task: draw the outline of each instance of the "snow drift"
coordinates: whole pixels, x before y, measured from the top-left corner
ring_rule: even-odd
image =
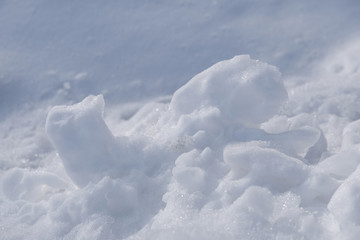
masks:
[[[51,109],[46,120],[46,132],[60,156],[61,164],[53,168],[65,169],[56,173],[34,172],[22,169],[7,171],[2,178],[3,201],[10,206],[6,226],[10,230],[11,224],[23,224],[26,234],[37,239],[61,238],[68,239],[278,239],[300,238],[335,239],[349,229],[354,236],[360,231],[358,210],[360,202],[354,191],[358,191],[360,184],[357,167],[359,162],[358,139],[359,124],[355,122],[344,130],[344,151],[338,155],[328,153],[326,136],[315,122],[311,113],[285,114],[289,105],[286,92],[279,72],[275,67],[246,56],[237,56],[232,59],[220,62],[199,74],[174,93],[170,103],[149,102],[127,121],[118,123],[122,125],[116,136],[103,117],[105,104],[103,96],[89,96],[79,103],[69,106],[57,106]],[[6,238],[16,238],[25,234],[9,230],[3,232]]]

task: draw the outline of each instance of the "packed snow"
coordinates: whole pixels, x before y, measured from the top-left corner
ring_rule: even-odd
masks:
[[[358,239],[360,233],[360,75],[359,4],[355,1],[331,1],[315,3],[311,1],[211,1],[174,1],[170,3],[160,1],[136,3],[132,1],[80,2],[51,2],[40,0],[6,1],[0,5],[0,102],[0,239],[309,239]]]

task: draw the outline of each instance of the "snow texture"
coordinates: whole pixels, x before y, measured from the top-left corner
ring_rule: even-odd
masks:
[[[357,239],[360,234],[360,79],[359,4],[353,0],[320,2],[300,1],[187,1],[131,1],[81,2],[30,0],[25,2],[3,0],[0,8],[0,239],[179,239]]]
[[[169,107],[173,111],[180,115],[187,115],[195,111],[199,111],[203,109],[215,107],[220,111],[222,120],[229,124],[242,124],[251,127],[263,122],[278,112],[279,108],[287,97],[286,91],[281,80],[279,71],[275,68],[259,61],[251,60],[249,56],[238,56],[226,62],[219,62],[207,70],[197,75],[183,87],[175,92]]]
[[[100,238],[130,237],[151,238],[216,238],[220,237],[235,238],[250,236],[257,238],[270,238],[289,233],[282,216],[278,216],[277,204],[285,204],[290,195],[294,210],[306,216],[306,210],[302,207],[317,205],[325,207],[339,184],[327,174],[311,168],[309,164],[319,161],[321,154],[326,151],[326,144],[321,144],[308,160],[307,156],[322,139],[321,130],[312,126],[298,126],[281,133],[268,133],[260,128],[260,124],[277,114],[288,96],[276,68],[246,56],[237,56],[232,59],[220,62],[197,75],[175,93],[168,106],[154,112],[150,107],[145,107],[132,117],[137,123],[123,135],[114,136],[103,119],[104,103],[103,96],[88,96],[82,102],[69,106],[56,106],[49,111],[46,123],[46,132],[58,152],[65,170],[75,189],[67,193],[62,192],[48,198],[49,206],[38,203],[41,209],[35,225],[43,221],[59,229],[49,231],[59,238],[66,232],[66,238],[81,238],[86,224],[97,224],[99,216],[108,219],[98,227],[112,228],[104,231],[110,236],[97,235]],[[3,192],[11,201],[23,199],[33,202],[48,194],[30,182],[46,182],[46,190],[67,188],[65,182],[53,175],[36,177],[19,169],[5,173],[3,181]],[[356,200],[344,211],[337,210],[336,192],[329,209],[337,217],[354,218],[348,215],[356,208]],[[293,230],[307,235],[300,217]],[[320,219],[327,216],[320,215],[315,221],[323,229]],[[190,228],[200,229],[193,233]],[[224,219],[222,223],[217,223],[218,219]],[[59,208],[50,207],[59,204]],[[337,191],[352,191],[347,189]],[[15,185],[15,189],[8,188]]]

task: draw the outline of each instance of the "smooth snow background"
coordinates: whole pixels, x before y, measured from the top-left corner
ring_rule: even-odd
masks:
[[[90,94],[103,94],[106,102],[105,119],[110,129],[116,136],[146,116],[149,110],[142,110],[130,123],[125,122],[142,106],[151,101],[159,102],[146,105],[150,109],[162,111],[163,103],[169,102],[169,95],[195,75],[215,63],[239,54],[250,54],[252,58],[272,64],[280,68],[290,98],[281,111],[292,120],[279,116],[262,127],[273,133],[303,125],[312,125],[321,128],[327,141],[329,159],[318,164],[315,168],[349,184],[340,188],[328,206],[338,221],[323,216],[319,217],[300,208],[298,195],[275,196],[274,203],[288,202],[290,211],[277,211],[279,219],[283,214],[285,220],[324,223],[304,230],[304,235],[317,233],[324,238],[347,233],[349,238],[358,234],[357,181],[356,172],[349,178],[358,165],[358,145],[359,94],[359,34],[360,8],[357,1],[176,1],[43,1],[39,0],[19,1],[5,1],[0,2],[0,160],[2,193],[0,199],[1,206],[0,231],[4,239],[15,239],[30,236],[47,238],[54,236],[108,238],[130,234],[123,229],[135,229],[146,224],[153,211],[164,207],[161,201],[162,188],[150,199],[152,210],[124,221],[108,217],[108,212],[122,213],[112,202],[105,207],[100,206],[103,201],[111,201],[123,195],[136,196],[126,183],[104,178],[99,185],[78,190],[66,174],[57,155],[44,130],[46,116],[52,105],[77,103]],[[221,223],[206,222],[215,229],[225,229],[233,217],[232,212],[200,214],[192,213],[190,208],[189,218],[174,220],[168,232],[180,237],[185,228],[192,238],[207,237],[196,231],[206,225],[197,225],[209,216],[230,218]],[[319,192],[319,185],[325,186],[320,195],[329,199],[337,185],[320,175],[308,179],[308,185]],[[161,215],[153,231],[143,230],[138,236],[157,238],[156,231],[162,232],[161,222],[178,215],[176,211]],[[251,197],[272,198],[268,191],[261,189],[249,189],[240,202],[246,205]],[[88,218],[81,219],[82,213],[74,211],[68,219],[64,214],[72,205],[75,210],[84,204],[89,206]],[[148,151],[154,159],[173,155],[155,148]],[[261,226],[245,228],[254,230],[253,237],[266,236],[266,231]],[[273,217],[261,203],[253,207],[268,217]],[[288,231],[289,236],[297,237],[294,228],[280,225],[279,229]],[[90,204],[85,200],[107,195],[111,197]],[[148,188],[152,189],[162,181],[161,177],[150,182]],[[129,199],[124,209],[140,206]],[[126,194],[111,196],[115,189]],[[319,208],[320,215],[328,214],[327,209]],[[228,230],[228,237],[236,237],[236,233]],[[48,213],[54,214],[50,219],[42,218]],[[62,227],[54,218],[65,222]],[[67,202],[62,209],[58,202]],[[177,149],[183,142],[174,143]],[[135,182],[141,182],[141,173]],[[312,203],[311,195],[305,201]],[[347,164],[338,164],[345,159]],[[250,150],[258,146],[250,146]]]
[[[283,74],[305,73],[331,50],[344,44],[358,34],[359,10],[357,1],[257,1],[174,1],[170,3],[166,1],[60,1],[29,0],[25,2],[3,0],[1,4],[0,24],[1,102],[2,115],[6,114],[12,109],[27,102],[42,101],[54,97],[58,91],[65,90],[67,95],[66,99],[79,101],[88,95],[102,93],[113,102],[136,100],[162,94],[171,94],[193,76],[218,61],[231,58],[239,54],[249,54],[255,59],[259,59],[279,67]]]

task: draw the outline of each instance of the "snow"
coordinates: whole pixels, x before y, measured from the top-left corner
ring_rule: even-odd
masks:
[[[199,111],[211,107],[216,107],[220,113],[222,120],[230,124],[236,123],[250,126],[262,123],[277,112],[281,104],[287,99],[287,94],[282,82],[280,80],[280,73],[273,67],[255,60],[251,60],[249,56],[237,56],[230,60],[220,62],[196,76],[184,86],[175,92],[169,107],[170,111],[173,111],[180,115],[186,115],[195,111]]]
[[[360,111],[359,4],[355,1],[227,1],[131,1],[81,2],[30,0],[25,2],[4,0],[0,7],[0,239],[356,239],[360,232],[359,196],[360,182]]]
[[[70,106],[59,106],[55,107],[49,112],[46,124],[46,131],[51,140],[59,153],[68,174],[78,186],[86,186],[89,182],[99,180],[108,175],[113,175],[107,170],[112,170],[116,172],[120,166],[116,163],[117,155],[116,151],[117,147],[114,138],[105,123],[102,117],[105,103],[102,96],[89,96],[80,103]]]

